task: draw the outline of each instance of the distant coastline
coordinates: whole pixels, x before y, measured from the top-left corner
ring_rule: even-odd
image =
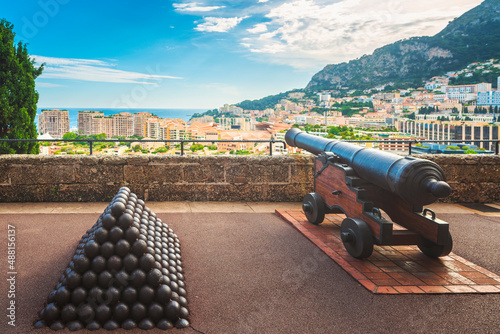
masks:
[[[90,110],[93,111],[102,111],[106,116],[120,113],[124,112],[128,112],[133,114],[140,112],[148,112],[158,116],[161,118],[178,119],[178,118],[182,119],[187,122],[195,113],[201,113],[205,112],[209,109],[163,109],[139,108],[132,109],[114,108],[88,108],[84,107],[78,108],[50,107],[44,107],[42,108],[37,108],[37,116],[35,121],[38,125],[38,115],[40,115],[43,109],[51,109],[68,110],[70,123],[70,128],[77,128],[77,123],[78,111]]]

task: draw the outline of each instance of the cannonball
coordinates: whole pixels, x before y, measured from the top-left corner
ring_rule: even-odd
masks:
[[[111,287],[107,289],[103,296],[104,302],[105,303],[106,303],[109,305],[115,305],[119,300],[120,296],[120,292],[117,288],[113,287]]]
[[[132,286],[139,288],[143,286],[145,284],[146,280],[146,275],[143,270],[137,269],[130,275],[130,278]]]
[[[164,284],[161,284],[156,290],[155,297],[156,301],[163,305],[167,304],[169,301],[170,300],[172,291],[171,291],[170,287]]]
[[[124,203],[118,201],[114,203],[113,203],[111,207],[111,211],[112,215],[116,218],[119,218],[124,211],[125,211],[126,207]]]
[[[94,320],[95,314],[94,309],[88,304],[83,304],[79,306],[78,306],[77,310],[78,318],[80,321],[86,324],[89,323]]]
[[[180,307],[179,316],[180,318],[187,319],[189,315],[189,312],[187,308],[182,306]]]
[[[131,226],[133,227],[128,228],[125,233],[125,239],[131,244],[133,244],[137,239],[140,233],[139,229],[135,226]]]
[[[105,258],[104,257],[99,255],[92,260],[91,265],[91,270],[95,272],[97,274],[99,274],[106,269],[107,262]]]
[[[58,307],[53,303],[49,303],[45,308],[44,315],[44,320],[45,320],[47,324],[51,324],[51,323],[59,318],[60,311]]]
[[[133,216],[134,212],[131,208],[127,206],[126,210],[124,212],[120,218],[124,216],[124,215],[128,215]]]
[[[117,226],[124,230],[128,229],[131,225],[133,221],[133,213],[130,209],[130,213],[125,213],[121,215],[117,222]]]
[[[45,308],[41,308],[43,309],[39,311],[38,314],[38,315],[40,319],[44,319],[44,316]]]
[[[179,305],[186,307],[187,305],[187,299],[185,297],[181,296],[179,297],[179,301],[177,301],[181,304]]]
[[[93,304],[99,304],[104,300],[103,295],[104,293],[102,288],[96,286],[91,289],[90,290],[88,293],[88,301],[92,303]]]
[[[143,304],[139,303],[136,303],[132,306],[131,311],[131,318],[135,320],[135,321],[139,321],[143,320],[146,317],[147,313],[147,309]]]
[[[125,193],[130,194],[130,188],[129,188],[125,186],[124,186],[120,188],[119,191],[120,192],[121,192]]]
[[[104,324],[103,328],[107,330],[115,330],[119,328],[120,327],[118,323],[117,322],[113,320],[109,320]]]
[[[132,254],[129,254],[124,257],[123,262],[124,268],[129,272],[131,272],[137,269],[139,261],[137,257],[136,256]]]
[[[177,291],[177,293],[180,295],[178,296],[182,296],[185,297],[186,295],[186,290],[183,288],[179,287]]]
[[[122,239],[123,235],[123,231],[120,227],[116,226],[109,231],[109,237],[110,241],[116,244],[118,241]]]
[[[139,323],[138,327],[143,330],[149,330],[154,328],[155,326],[153,322],[149,319],[145,318],[147,319],[144,319]]]
[[[162,330],[172,329],[174,327],[173,323],[165,319],[161,319],[157,324],[157,327]]]
[[[158,287],[162,279],[162,274],[160,270],[155,268],[156,269],[151,270],[147,275],[147,283],[153,288],[154,288]]]
[[[107,261],[107,269],[112,272],[121,270],[122,266],[122,260],[119,256],[115,255],[112,255]]]
[[[109,230],[116,225],[116,218],[112,216],[114,215],[108,214],[106,214],[102,219],[102,225],[105,229]]]
[[[80,286],[81,282],[81,275],[74,271],[72,271],[67,275],[66,280],[66,284],[70,289],[74,289],[79,286]]]
[[[87,330],[93,331],[97,330],[101,328],[100,324],[96,321],[91,321],[93,322],[88,323],[86,327]]]
[[[46,323],[45,320],[41,320],[37,321],[34,325],[35,330],[36,329],[40,329],[46,327]]]
[[[69,303],[71,298],[71,291],[65,286],[61,286],[57,291],[55,296],[55,300],[56,304],[60,307],[62,307]]]
[[[169,302],[164,308],[165,317],[169,320],[173,322],[177,320],[179,316],[181,306],[180,305],[177,301],[173,300]]]
[[[171,298],[171,300],[179,302],[180,298],[180,297],[176,291],[172,291]]]
[[[179,287],[180,288],[184,288],[185,290],[185,284],[183,280],[178,280],[177,283]]]
[[[83,272],[87,271],[90,266],[90,260],[85,256],[80,255],[73,258],[75,270],[80,273],[85,273]]]
[[[66,324],[66,327],[71,331],[76,331],[80,330],[84,328],[83,324],[79,321],[73,321],[71,322]]]
[[[128,319],[122,323],[122,328],[126,330],[130,330],[136,328],[137,326],[136,322],[130,319]]]
[[[116,281],[114,282],[115,286],[116,287],[120,289],[120,290],[129,285],[129,274],[124,270],[120,270],[115,276]]]
[[[146,305],[148,305],[153,301],[154,297],[154,289],[146,285],[145,285],[141,287],[139,291],[138,298],[140,302]]]
[[[94,240],[90,240],[85,244],[84,249],[85,254],[90,260],[99,254],[99,244]]]
[[[99,227],[95,232],[95,240],[101,245],[108,240],[108,236],[109,234],[108,230],[103,227]]]
[[[122,257],[126,256],[129,252],[131,247],[130,246],[129,242],[126,240],[122,239],[117,242],[115,246],[115,252],[118,256]]]
[[[127,305],[123,303],[119,303],[114,307],[113,314],[113,319],[120,323],[127,319],[127,318],[129,315],[129,309]]]
[[[97,276],[95,272],[92,271],[88,271],[84,273],[82,277],[82,286],[86,289],[90,290],[92,287],[96,286],[97,282]]]
[[[108,241],[101,245],[100,249],[100,253],[103,257],[107,259],[113,255],[115,251],[115,246],[112,242]]]
[[[142,256],[139,261],[140,268],[147,272],[149,272],[153,267],[155,262],[155,258],[150,254],[149,253]]]
[[[136,302],[137,298],[137,291],[135,288],[131,287],[127,287],[122,291],[121,300],[126,303],[130,305],[131,305]],[[132,312],[133,314],[133,309]]]
[[[113,276],[108,270],[104,270],[106,271],[101,272],[98,277],[98,284],[100,287],[105,289],[109,287],[111,284],[113,277]]]
[[[176,328],[181,329],[189,327],[189,321],[185,319],[180,319],[176,322],[175,326]]]
[[[183,268],[181,266],[177,265],[176,268],[176,269],[178,273],[182,273],[183,272]]]
[[[171,282],[171,281],[168,275],[163,275],[162,282],[162,284],[166,284],[166,285],[170,286]]]
[[[105,304],[100,304],[102,305],[97,306],[95,313],[96,313],[96,319],[99,323],[103,324],[111,318],[112,312],[109,306]]]
[[[178,280],[184,280],[184,277],[182,273],[177,273],[177,276]]]
[[[73,305],[79,305],[85,301],[87,297],[87,294],[86,290],[82,287],[78,287],[72,291],[71,301]]]
[[[145,202],[141,199],[138,199],[137,202],[139,205],[144,206]]]
[[[161,319],[163,315],[163,307],[158,303],[154,302],[149,306],[148,311],[148,317],[155,323]]]

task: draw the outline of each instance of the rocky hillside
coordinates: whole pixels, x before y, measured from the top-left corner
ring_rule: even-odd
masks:
[[[483,61],[493,58],[500,58],[500,0],[486,0],[478,6],[452,21],[444,30],[432,37],[416,37],[391,44],[377,49],[374,53],[346,63],[327,65],[324,69],[313,76],[306,89],[313,90],[346,88],[351,89],[366,89],[389,84],[395,84],[401,87],[408,86],[420,86],[424,80],[436,75],[440,75],[446,72],[459,69],[472,62]]]

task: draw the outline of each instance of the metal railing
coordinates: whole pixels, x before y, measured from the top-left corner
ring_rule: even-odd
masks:
[[[286,143],[282,140],[273,140],[275,139],[267,140],[155,140],[151,139],[146,140],[120,139],[102,139],[104,140],[96,139],[0,139],[0,142],[72,142],[85,142],[89,144],[89,154],[92,155],[93,153],[93,144],[97,142],[99,143],[108,142],[117,143],[115,142],[126,143],[138,143],[151,142],[172,143],[180,143],[180,148],[181,156],[185,155],[184,154],[184,144],[187,143],[225,143],[269,143],[269,155],[273,155],[273,144],[283,144],[286,149]]]

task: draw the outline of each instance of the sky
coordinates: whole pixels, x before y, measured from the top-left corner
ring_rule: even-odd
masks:
[[[452,20],[481,3],[479,0],[420,0],[416,1],[400,0],[153,0],[142,1],[122,0],[22,0],[0,2],[0,17],[14,24],[15,39],[28,44],[28,51],[38,64],[44,63],[45,68],[42,75],[36,80],[36,88],[40,95],[38,107],[97,108],[192,108],[211,109],[249,99],[255,99],[297,88],[304,88],[314,74],[329,64],[345,62],[371,53],[377,48],[405,38],[436,34]]]

